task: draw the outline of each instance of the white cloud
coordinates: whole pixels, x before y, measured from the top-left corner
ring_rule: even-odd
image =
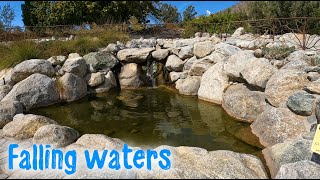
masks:
[[[209,15],[212,13],[208,10],[206,10],[206,14]]]

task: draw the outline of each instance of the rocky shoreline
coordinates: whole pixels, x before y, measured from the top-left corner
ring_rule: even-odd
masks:
[[[68,56],[55,56],[47,60],[33,59],[24,61],[13,68],[1,70],[0,75],[0,143],[0,173],[2,178],[24,178],[28,176],[35,178],[48,177],[48,172],[29,174],[21,171],[12,172],[7,169],[6,154],[8,144],[18,141],[30,148],[32,143],[47,144],[64,149],[73,148],[79,150],[85,148],[98,149],[117,147],[124,142],[118,139],[96,134],[87,134],[80,136],[76,129],[59,125],[53,120],[43,116],[22,113],[28,110],[61,102],[71,102],[82,98],[89,94],[106,93],[113,88],[128,89],[152,86],[163,84],[173,84],[180,94],[194,96],[199,99],[221,105],[227,113],[238,120],[251,124],[252,132],[258,137],[261,144],[265,147],[262,151],[271,174],[271,178],[308,178],[319,177],[320,166],[310,161],[311,157],[310,147],[314,134],[314,128],[320,112],[320,79],[319,52],[315,50],[300,50],[296,46],[292,52],[288,50],[294,45],[289,33],[275,37],[275,41],[266,35],[257,37],[251,34],[245,34],[244,29],[240,27],[229,37],[222,40],[215,35],[211,36],[207,33],[196,33],[195,38],[185,39],[135,39],[123,44],[119,42],[83,56],[73,53]],[[103,171],[94,175],[84,168],[71,177],[78,178],[88,177],[177,178],[268,178],[266,170],[259,159],[255,156],[228,151],[207,151],[201,148],[187,147],[167,147],[174,152],[172,158],[175,163],[171,170],[164,173],[159,169],[153,171],[111,172]],[[289,52],[279,58],[278,54],[284,49]],[[66,177],[62,172],[57,172],[57,178]],[[307,168],[319,170],[311,173]],[[273,49],[279,50],[272,54]],[[300,171],[301,167],[307,170]]]

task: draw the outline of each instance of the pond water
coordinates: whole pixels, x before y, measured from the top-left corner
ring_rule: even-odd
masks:
[[[225,112],[221,106],[216,105],[197,99],[197,97],[184,96],[171,89],[164,87],[147,89],[114,91],[103,94],[86,97],[76,102],[54,105],[33,110],[31,113],[42,115],[56,120],[59,124],[71,127],[77,130],[82,134],[88,133],[97,134],[104,134],[110,137],[118,138],[132,146],[143,146],[156,147],[160,145],[181,146],[191,146],[204,148],[208,150],[230,150],[243,153],[256,154],[262,150],[256,147],[258,140],[251,132],[249,124],[236,121]]]

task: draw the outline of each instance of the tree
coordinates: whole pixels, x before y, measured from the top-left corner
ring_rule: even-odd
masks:
[[[124,22],[128,22],[131,16],[135,16],[138,20],[138,21],[143,23],[148,22],[147,17],[151,14],[155,14],[158,10],[155,8],[159,1],[25,1],[25,4],[22,5],[22,11],[23,21],[26,26],[47,25],[79,25],[85,23],[92,23],[101,24],[113,22],[120,23]]]
[[[0,18],[1,24],[2,24],[7,27],[10,27],[12,23],[13,19],[14,21],[15,14],[13,8],[9,5],[11,4],[7,4],[2,7],[2,9],[0,6]]]
[[[158,19],[162,21],[162,22],[169,23],[179,23],[181,20],[181,14],[179,13],[177,8],[166,3],[161,3],[159,8],[158,11]]]
[[[195,10],[195,7],[191,5],[189,5],[183,13],[183,21],[189,21],[195,18],[195,17],[197,13]]]

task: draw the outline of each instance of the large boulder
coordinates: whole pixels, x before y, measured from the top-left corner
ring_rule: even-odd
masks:
[[[260,143],[266,147],[274,145],[278,143],[281,143],[289,139],[294,139],[303,133],[308,131],[306,124],[306,119],[301,116],[295,114],[286,108],[277,108],[271,107],[266,109],[263,113],[261,113],[251,125],[252,131],[259,139]]]
[[[39,128],[34,135],[33,139],[33,143],[36,144],[49,144],[53,147],[58,148],[64,147],[76,141],[79,136],[79,132],[72,128],[66,126],[62,126],[54,124],[49,124],[51,125],[46,125]]]
[[[53,56],[48,59],[47,60],[54,66],[61,65],[65,62],[66,58],[65,56]]]
[[[92,73],[87,75],[85,79],[86,79],[87,84],[91,87],[95,87],[101,85],[104,81],[104,75],[100,72],[96,72],[98,73]]]
[[[37,73],[42,74],[49,76],[53,76],[55,72],[54,68],[53,67],[49,61],[41,59],[30,59],[32,60],[27,60],[22,62],[14,67],[11,73],[11,80],[15,83],[19,82],[24,79],[28,77],[33,74]]]
[[[64,72],[71,73],[80,77],[84,77],[87,72],[87,66],[86,62],[83,58],[79,57],[74,57],[76,58],[69,58],[67,59],[62,67],[62,69]],[[73,57],[72,55],[71,57]]]
[[[178,72],[182,71],[184,65],[184,61],[183,61],[178,57],[175,55],[170,55],[167,60],[165,66],[169,71],[174,71]]]
[[[296,59],[296,60],[291,61],[286,64],[282,67],[280,68],[283,69],[292,69],[301,70],[303,71],[308,65],[306,61],[300,59]]]
[[[121,146],[123,146],[124,142],[116,138],[112,138],[105,136],[107,135],[99,134],[83,134],[75,143],[76,145],[80,145],[84,147],[103,150],[103,149],[107,148],[108,149],[116,149]]]
[[[219,43],[214,46],[214,51],[223,55],[226,57],[228,57],[238,52],[239,51],[241,51],[241,49],[235,46],[227,44],[228,43]]]
[[[128,49],[125,49],[121,50],[117,53],[117,57],[121,62],[128,63],[141,63],[145,62],[150,53],[156,49],[154,48],[132,48]]]
[[[243,27],[240,27],[237,29],[236,30],[231,36],[234,37],[238,37],[245,33],[245,31]]]
[[[298,90],[302,90],[305,85],[309,82],[307,78],[307,74],[304,72],[296,70],[290,69],[281,69],[272,75],[266,85],[265,94],[266,98],[270,104],[278,108],[280,104],[286,102],[288,97]]]
[[[200,59],[193,63],[194,64],[190,67],[189,74],[189,75],[194,76],[202,76],[205,71],[206,71],[212,66],[216,63],[219,62],[223,61],[226,58],[222,54],[213,52],[213,53],[205,57]]]
[[[200,86],[201,77],[197,76],[189,76],[185,79],[183,79],[181,83],[178,87],[179,92],[180,94],[189,95],[196,95],[198,94],[198,90]]]
[[[67,73],[62,76],[62,77],[58,79],[57,83],[60,94],[61,100],[63,100],[69,102],[77,100],[87,95],[87,85],[85,81],[81,78],[78,76],[71,73]]]
[[[0,86],[0,101],[10,92],[13,87],[14,86],[12,86],[8,84],[6,85],[4,85]]]
[[[166,59],[169,54],[169,50],[167,49],[159,49],[155,51],[154,51],[151,53],[153,58],[157,61],[161,61]]]
[[[110,69],[117,65],[119,62],[117,58],[112,54],[107,52],[103,52],[103,51],[101,52],[92,52],[83,56],[83,58],[86,62],[88,64],[92,66],[95,70]]]
[[[112,71],[108,71],[108,73],[103,77],[104,79],[104,83],[99,86],[95,88],[95,93],[104,93],[108,92],[111,88],[118,86],[117,85],[116,79]]]
[[[312,114],[314,102],[316,98],[316,97],[304,91],[299,91],[289,96],[287,103],[288,108],[295,113],[299,115],[305,116],[309,116]]]
[[[265,170],[261,161],[256,157],[252,155],[247,154],[243,154],[225,150],[212,151],[208,152],[207,150],[199,148],[193,147],[179,147],[173,148],[166,146],[160,146],[154,150],[159,151],[164,148],[169,149],[172,155],[170,156],[171,162],[175,162],[170,169],[163,173],[163,169],[159,168],[156,163],[153,170],[154,171],[143,170],[139,170],[137,178],[141,179],[152,178],[160,178],[158,179],[168,178],[177,179],[175,178],[188,179],[203,179],[207,178],[214,179],[243,179],[249,179],[253,178],[262,179],[268,178],[267,174]]]
[[[270,170],[270,171],[272,178],[274,178],[279,170],[281,166],[286,165],[284,164],[292,163],[303,160],[310,160],[312,155],[312,152],[310,151],[312,142],[312,138],[304,137],[305,136],[300,136],[296,138],[295,139],[286,141],[282,143],[276,144],[270,147],[268,147],[262,150],[263,155]]]
[[[3,132],[4,136],[5,136],[17,139],[25,139],[32,138],[36,132],[39,128],[45,125],[53,124],[57,124],[58,123],[53,120],[43,116],[30,114],[25,115],[23,114],[18,114],[14,116],[13,121],[12,121],[3,127]]]
[[[257,91],[250,91],[247,87],[242,84],[238,84],[234,85],[231,85],[226,91],[223,96],[223,99],[222,106],[230,116],[234,117],[239,120],[250,123],[254,122],[258,115],[260,115],[266,109],[267,105],[265,101],[265,97],[263,92]]]
[[[320,175],[320,165],[316,163],[309,160],[302,160],[304,161],[300,161],[292,163],[285,164],[281,166],[276,176],[275,175],[275,179],[319,179]]]
[[[182,47],[179,52],[178,55],[179,58],[183,60],[185,60],[185,59],[193,57],[193,46],[185,46],[187,47]]]
[[[0,104],[0,128],[4,127],[6,124],[13,120],[13,118],[15,115],[23,112],[23,104],[17,101],[1,101]]]
[[[119,75],[119,80],[121,88],[135,88],[139,87],[143,85],[143,83],[140,78],[141,72],[141,67],[140,67],[135,63],[130,63],[121,67],[121,71]]]
[[[197,56],[194,56],[186,60],[185,61],[183,69],[183,71],[188,71],[195,62],[199,60],[195,57]]]
[[[14,101],[20,101],[29,111],[29,109],[38,107],[51,105],[60,101],[59,93],[55,81],[49,77],[45,75],[36,73],[21,81],[15,85],[13,87],[11,91],[3,98],[1,102],[9,100]]]
[[[224,66],[224,70],[228,77],[233,78],[240,78],[240,72],[247,66],[245,65],[253,62],[257,60],[256,59],[251,51],[239,51],[229,57]]]
[[[214,51],[214,43],[210,41],[205,41],[203,42],[198,42],[194,44],[193,53],[197,58],[201,58],[206,56],[210,54]]]
[[[224,62],[218,62],[207,70],[202,76],[200,86],[198,93],[198,98],[204,100],[216,103],[217,104],[221,104],[222,102],[222,97],[225,90],[229,85],[228,81],[228,77],[226,75],[223,70]]]
[[[254,86],[259,87],[264,89],[265,88],[267,83],[270,78],[278,69],[270,63],[268,59],[262,58],[252,58],[256,60],[245,63],[243,70],[240,73],[240,74],[246,81],[248,83]]]

